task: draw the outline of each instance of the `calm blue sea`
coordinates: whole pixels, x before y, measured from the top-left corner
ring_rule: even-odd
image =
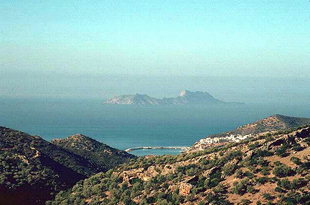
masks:
[[[114,147],[121,149],[140,146],[190,146],[196,141],[208,135],[226,131],[233,129],[241,125],[275,114],[280,114],[304,117],[310,117],[310,113],[309,104],[298,105],[270,104],[253,104],[237,105],[215,106],[144,106],[122,105],[104,105],[100,100],[44,99],[26,99],[0,98],[0,125],[23,131],[34,135],[38,135],[47,140],[58,138],[63,138],[77,133],[81,133]],[[180,152],[177,150],[140,150],[131,153],[138,155],[155,154],[175,154]]]

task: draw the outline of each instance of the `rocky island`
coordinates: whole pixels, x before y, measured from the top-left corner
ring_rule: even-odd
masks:
[[[184,90],[180,92],[180,94],[176,97],[168,98],[164,98],[160,99],[148,96],[149,95],[142,94],[128,95],[124,95],[118,96],[111,98],[104,102],[106,104],[126,104],[147,105],[168,105],[189,104],[208,104],[206,105],[213,104],[240,104],[242,103],[226,102],[222,101],[213,97],[212,95],[207,92],[197,91],[193,92],[188,90]]]

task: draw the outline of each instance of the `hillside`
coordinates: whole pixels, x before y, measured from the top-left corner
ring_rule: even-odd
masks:
[[[229,133],[236,134],[246,135],[249,134],[256,134],[268,131],[276,131],[282,129],[289,129],[294,128],[308,124],[310,124],[310,118],[301,118],[282,115],[277,114],[272,116],[271,116],[261,120],[245,125],[244,125]]]
[[[121,204],[176,204],[200,204],[310,204],[309,190],[310,168],[310,126],[292,130],[277,132],[269,132],[253,136],[238,143],[230,143],[218,146],[210,147],[202,151],[181,154],[174,156],[154,156],[142,157],[129,164],[124,164],[105,173],[100,173],[78,183],[72,188],[66,192],[59,192],[54,201],[47,203],[52,205],[65,204]]]
[[[105,170],[112,168],[122,163],[124,163],[131,159],[135,158],[135,156],[128,153],[111,147],[105,144],[99,142],[84,135],[77,134],[64,139],[55,139],[51,141],[52,143],[86,159],[94,164],[98,165]]]
[[[88,151],[89,155],[88,157],[83,156],[67,149],[62,148],[46,141],[40,137],[3,127],[0,127],[0,204],[4,205],[8,204],[12,205],[31,204],[44,204],[46,200],[51,199],[55,193],[70,187],[78,181],[101,171],[106,171],[107,167],[99,163],[97,159],[91,160],[91,150]],[[106,161],[110,157],[114,159],[113,154],[119,151],[113,150],[115,152],[106,155]],[[119,163],[119,161],[115,161],[115,164],[111,163],[110,167]],[[75,146],[83,143],[83,141],[78,141]],[[100,147],[100,142],[96,146]],[[101,145],[104,147],[107,145]],[[111,150],[112,148],[107,149]]]
[[[229,103],[217,99],[215,98],[207,92],[203,92],[199,91],[193,92],[186,90],[180,92],[179,96],[171,98],[166,98],[160,99],[151,97],[147,95],[138,94],[134,95],[127,95],[117,96],[107,100],[104,104],[127,104],[148,105],[168,105],[189,104],[208,104],[206,105],[215,104],[224,104]],[[235,104],[237,103],[232,103]]]
[[[255,122],[241,126],[234,130],[214,135],[207,136],[207,137],[200,140],[193,145],[191,149],[193,151],[202,150],[211,145],[220,143],[231,142],[237,142],[239,141],[255,135],[262,134],[268,132],[273,132],[286,129],[291,129],[310,124],[310,118],[303,118],[293,117],[282,115],[277,114]]]

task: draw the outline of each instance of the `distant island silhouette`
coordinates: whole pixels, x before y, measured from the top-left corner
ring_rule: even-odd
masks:
[[[116,96],[105,101],[104,104],[126,104],[147,105],[167,105],[172,104],[170,105],[189,104],[242,104],[244,103],[234,102],[228,102],[222,101],[213,97],[212,95],[207,92],[197,91],[193,92],[188,90],[184,90],[180,92],[180,93],[177,97],[167,98],[162,98],[162,99],[151,97],[145,94],[125,95]]]

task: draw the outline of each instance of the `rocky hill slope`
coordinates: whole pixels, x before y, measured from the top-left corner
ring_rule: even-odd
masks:
[[[277,114],[255,122],[241,126],[234,130],[214,135],[207,136],[207,137],[202,139],[197,142],[192,146],[191,151],[203,150],[207,147],[212,146],[215,144],[230,142],[238,142],[249,137],[268,132],[273,132],[286,129],[290,129],[295,128],[309,124],[310,124],[310,118],[303,118],[293,117],[282,115]]]
[[[65,204],[121,204],[170,204],[174,205],[207,204],[310,204],[309,182],[310,178],[310,126],[306,126],[292,130],[277,132],[267,132],[263,134],[258,134],[239,142],[233,142],[208,148],[202,151],[181,154],[173,156],[143,157],[129,164],[124,164],[105,173],[100,173],[78,183],[66,192],[59,192],[54,201],[47,203],[52,205]]]
[[[80,134],[77,134],[64,139],[55,139],[51,141],[55,145],[75,154],[85,158],[92,163],[100,166],[105,171],[118,165],[126,162],[130,159],[136,158],[135,156],[128,153],[124,151],[113,148],[105,144],[99,142],[84,135]]]
[[[228,103],[215,98],[207,92],[203,92],[197,91],[198,92],[193,92],[186,90],[180,92],[179,96],[172,98],[167,98],[159,99],[151,97],[147,95],[138,94],[134,95],[127,95],[117,96],[107,100],[104,104],[127,104],[148,105],[164,105],[191,104],[223,104]]]
[[[97,159],[92,160],[91,157],[97,153],[92,154],[91,150],[87,151],[90,156],[86,157],[81,154],[76,153],[72,150],[62,148],[44,140],[40,137],[3,127],[0,127],[0,204],[20,205],[31,204],[44,204],[46,200],[51,199],[55,193],[70,187],[78,181],[98,172],[105,171],[110,167],[103,166]],[[82,152],[83,146],[79,146],[80,143],[83,144],[83,140],[76,143],[76,146],[82,148],[78,151]],[[107,161],[109,157],[113,157],[113,152],[109,155],[105,155]],[[115,161],[114,166],[121,161]],[[108,153],[112,148],[107,148]],[[100,148],[100,143],[96,145]],[[102,150],[106,145],[102,145]],[[117,149],[113,151],[117,154]]]

